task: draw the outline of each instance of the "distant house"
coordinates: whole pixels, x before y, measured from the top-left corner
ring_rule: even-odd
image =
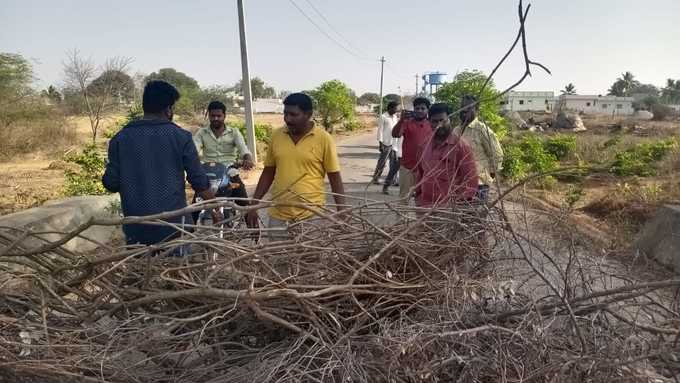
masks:
[[[271,99],[262,98],[253,100],[253,113],[283,113],[284,106],[281,99]]]
[[[542,111],[549,112],[553,109],[555,101],[554,92],[546,91],[510,91],[501,102],[501,108],[506,111],[515,111],[519,112],[532,111]]]
[[[555,108],[557,108],[590,114],[611,115],[630,115],[634,114],[633,102],[636,100],[632,97],[600,96],[598,95],[561,95],[558,99]]]

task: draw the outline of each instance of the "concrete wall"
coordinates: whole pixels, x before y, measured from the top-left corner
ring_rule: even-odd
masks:
[[[284,106],[281,99],[257,99],[253,101],[253,113],[283,113]]]
[[[48,202],[42,206],[3,216],[0,216],[0,226],[16,228],[24,228],[36,232],[59,232],[40,236],[51,241],[60,239],[63,235],[58,233],[68,232],[76,228],[93,217],[98,218],[111,218],[116,216],[111,211],[111,205],[118,202],[120,197],[116,194],[105,196],[91,196],[77,197]],[[77,252],[86,252],[95,249],[98,245],[82,237],[90,238],[101,243],[107,243],[117,239],[122,239],[122,232],[120,227],[108,226],[93,226],[83,232],[81,237],[74,238],[63,247],[69,250]],[[23,244],[26,249],[35,248],[46,243],[35,238],[26,240]]]

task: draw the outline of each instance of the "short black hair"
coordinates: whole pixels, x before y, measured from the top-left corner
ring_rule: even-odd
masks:
[[[431,104],[430,100],[424,97],[418,97],[413,100],[413,106],[415,107],[419,105],[424,105],[429,108]]]
[[[297,92],[299,93],[293,93],[289,95],[284,99],[283,104],[286,106],[296,106],[300,108],[304,112],[313,112],[313,102],[312,98],[308,95],[303,93]]]
[[[465,108],[467,110],[469,105],[474,105],[474,110],[478,110],[480,106],[478,102],[478,100],[476,96],[470,94],[466,94],[461,97],[461,108]]]
[[[180,94],[174,86],[162,80],[154,80],[148,82],[144,88],[142,105],[144,113],[160,113],[166,108],[174,105],[180,99]]]
[[[220,101],[213,101],[211,102],[210,102],[207,108],[208,111],[215,110],[222,110],[226,115],[226,105]]]
[[[387,105],[387,109],[395,108],[398,107],[399,103],[395,101],[390,101]]]
[[[434,103],[429,109],[429,115],[431,116],[436,114],[445,113],[449,116],[452,112],[452,109],[448,104],[444,103]]]

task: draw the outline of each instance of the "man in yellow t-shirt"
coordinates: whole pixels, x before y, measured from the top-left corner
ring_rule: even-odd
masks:
[[[301,93],[293,93],[284,100],[284,120],[287,126],[273,132],[265,162],[265,167],[259,180],[253,197],[254,201],[261,200],[271,187],[271,200],[278,205],[269,209],[270,227],[284,226],[291,222],[308,219],[314,215],[314,211],[299,204],[306,204],[313,209],[324,205],[326,200],[324,178],[327,174],[338,212],[345,209],[344,191],[335,143],[329,133],[315,126],[311,120],[313,109],[312,99],[308,95]],[[258,216],[256,211],[250,211],[246,218],[250,227],[258,227]],[[287,203],[299,206],[286,205]]]

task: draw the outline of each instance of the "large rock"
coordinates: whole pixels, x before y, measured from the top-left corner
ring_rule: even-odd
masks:
[[[526,121],[525,121],[517,111],[508,111],[504,116],[506,120],[510,123],[512,127],[517,129],[521,129],[523,130],[528,128]]]
[[[680,274],[680,205],[667,205],[658,209],[653,219],[646,224],[640,237],[635,245],[638,250],[645,255],[655,260],[661,264],[670,267]]]
[[[635,112],[633,117],[636,119],[645,120],[652,120],[654,116],[651,112],[643,110],[640,110]]]
[[[29,230],[35,232],[52,232],[40,236],[49,241],[59,240],[64,232],[68,232],[78,227],[92,218],[111,218],[115,216],[113,206],[117,205],[120,197],[116,194],[105,196],[91,196],[75,197],[57,201],[52,201],[41,206],[0,217],[0,227],[8,227]],[[88,239],[101,243],[107,243],[123,237],[120,227],[112,226],[92,226],[86,230],[78,237],[72,239],[63,246],[67,249],[78,252],[86,252],[94,249],[98,246]],[[45,242],[28,237],[20,245],[27,249],[39,247]]]
[[[587,130],[581,118],[577,113],[562,111],[557,116],[553,128],[560,130],[570,130],[574,132],[586,131]]]

